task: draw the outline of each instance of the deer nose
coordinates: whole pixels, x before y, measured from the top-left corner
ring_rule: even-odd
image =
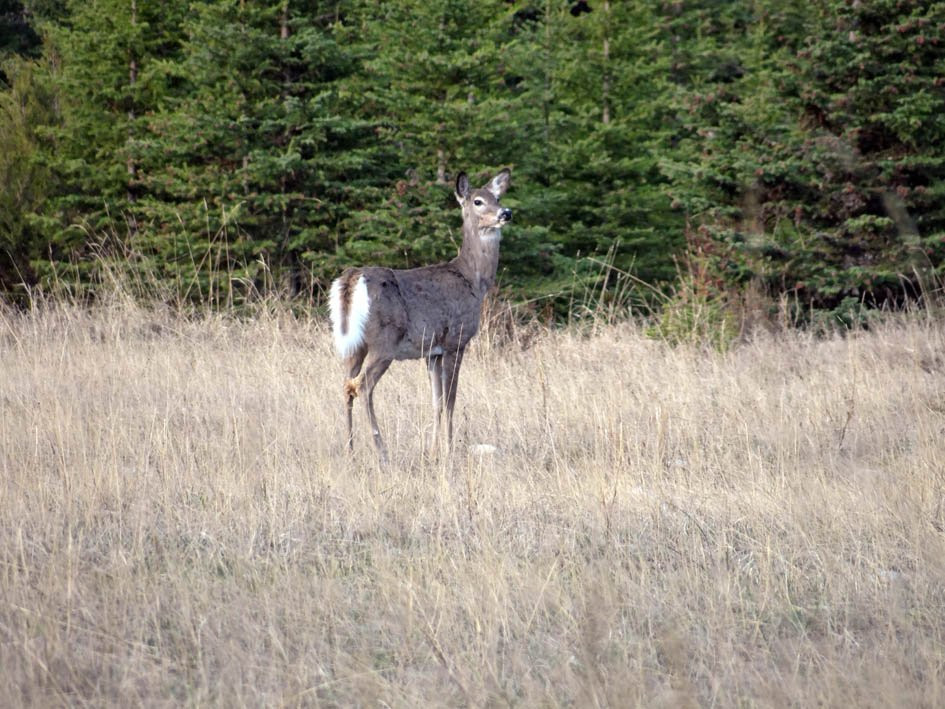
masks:
[[[510,221],[512,218],[512,211],[507,208],[503,208],[499,213],[500,220],[505,221]]]

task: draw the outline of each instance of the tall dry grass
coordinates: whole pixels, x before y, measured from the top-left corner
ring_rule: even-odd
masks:
[[[551,706],[942,706],[945,702],[945,324],[915,317],[866,333],[818,340],[798,333],[761,337],[723,354],[663,346],[630,325],[603,327],[589,338],[570,332],[541,332],[526,349],[485,336],[466,359],[457,407],[458,449],[452,461],[423,461],[420,438],[430,416],[424,369],[417,363],[396,364],[378,387],[378,409],[392,454],[391,469],[379,473],[360,410],[356,457],[342,454],[340,374],[325,326],[272,311],[248,321],[214,315],[192,319],[118,304],[91,310],[62,305],[0,315],[0,706],[96,705]]]

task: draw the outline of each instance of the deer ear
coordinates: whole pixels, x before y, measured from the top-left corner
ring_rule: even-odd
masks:
[[[470,189],[468,178],[465,172],[462,172],[457,176],[455,190],[455,194],[457,201],[461,204],[469,197]]]
[[[496,175],[484,188],[485,189],[492,193],[495,198],[498,199],[505,193],[509,186],[510,182],[510,170],[505,168]]]

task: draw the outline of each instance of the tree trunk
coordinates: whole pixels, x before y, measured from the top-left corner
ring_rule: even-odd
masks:
[[[610,4],[609,0],[604,0],[603,5],[603,44],[602,53],[603,57],[602,84],[602,121],[604,125],[609,124],[610,120],[610,108],[609,104],[610,84],[610,68],[609,64],[610,54],[610,41],[609,37],[610,29]]]
[[[133,155],[129,149],[126,159],[126,167],[128,175],[128,181],[126,187],[126,197],[129,202],[135,201],[134,184],[137,174],[137,170]],[[134,48],[132,49],[129,61],[129,87],[133,89],[137,81],[139,68]],[[130,143],[133,139],[134,125],[136,114],[133,96],[129,101],[129,106],[127,114],[128,120],[128,137]],[[132,0],[130,22],[133,27],[137,24],[137,9],[136,0]]]

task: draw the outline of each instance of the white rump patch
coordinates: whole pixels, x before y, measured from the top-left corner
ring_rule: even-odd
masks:
[[[360,276],[354,286],[353,292],[350,296],[346,327],[343,333],[342,328],[342,303],[341,292],[342,284],[341,279],[336,279],[332,284],[330,292],[329,308],[332,325],[334,342],[336,350],[343,359],[352,355],[363,343],[364,335],[364,329],[369,313],[370,301],[364,277]]]

